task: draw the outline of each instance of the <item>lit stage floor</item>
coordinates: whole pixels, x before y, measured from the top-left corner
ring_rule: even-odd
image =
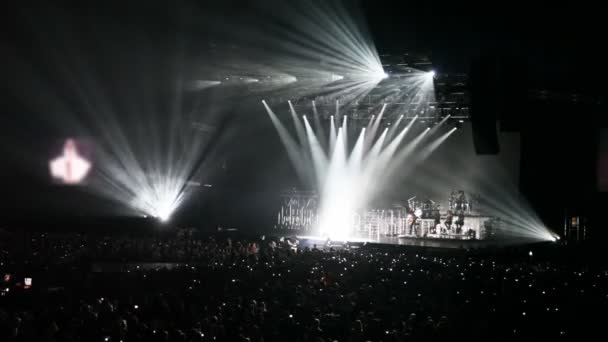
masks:
[[[350,237],[346,241],[351,244],[380,244],[423,247],[438,248],[480,248],[500,245],[494,240],[453,239],[432,238],[414,237],[380,236],[376,238]],[[327,243],[327,237],[308,235],[295,235],[301,241],[307,241],[307,245],[315,244],[320,247]],[[339,246],[343,244],[343,240],[330,241],[332,246]]]

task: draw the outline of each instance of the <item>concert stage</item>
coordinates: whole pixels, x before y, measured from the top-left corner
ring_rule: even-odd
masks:
[[[345,215],[344,220],[351,229],[344,236],[369,242],[402,245],[455,246],[459,247],[465,243],[474,246],[485,240],[495,240],[496,232],[504,228],[504,222],[498,217],[487,215],[487,211],[479,202],[477,196],[465,195],[465,191],[453,191],[445,201],[426,199],[418,200],[414,197],[388,208],[369,208]],[[328,236],[336,239],[340,234],[332,234],[331,230],[323,232],[320,228],[320,218],[318,205],[319,197],[313,192],[292,191],[283,195],[283,204],[278,213],[276,229],[285,231],[289,234],[304,236]]]
[[[294,237],[299,241],[299,248],[307,247],[311,248],[315,245],[319,248],[342,248],[346,246],[357,247],[368,245],[385,245],[406,246],[432,248],[447,249],[470,249],[485,248],[508,245],[506,241],[486,240],[439,238],[407,237],[387,236],[382,236],[372,239],[355,237],[347,239],[347,241],[332,241],[320,236],[314,236],[298,235]]]

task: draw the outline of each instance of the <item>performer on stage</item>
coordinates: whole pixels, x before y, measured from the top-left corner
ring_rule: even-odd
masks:
[[[459,235],[462,231],[462,227],[464,226],[464,212],[460,212],[456,221],[456,231]]]
[[[435,204],[432,211],[432,217],[433,217],[435,221],[432,229],[432,233],[435,234],[437,233],[437,227],[440,226],[440,214],[439,205]]]
[[[448,231],[451,231],[451,229],[453,221],[453,215],[451,210],[449,210],[447,214],[445,222],[445,226]]]

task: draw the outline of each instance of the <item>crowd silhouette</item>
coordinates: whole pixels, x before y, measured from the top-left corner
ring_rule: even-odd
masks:
[[[5,237],[1,242],[0,271],[4,275],[0,300],[0,334],[2,341],[415,341],[569,339],[602,330],[603,311],[608,301],[608,272],[600,266],[592,266],[534,256],[520,248],[509,253],[486,251],[455,251],[367,245],[347,248],[332,248],[313,245],[297,248],[287,238],[245,238],[195,234],[190,230],[160,236],[98,236],[78,234],[31,233]]]

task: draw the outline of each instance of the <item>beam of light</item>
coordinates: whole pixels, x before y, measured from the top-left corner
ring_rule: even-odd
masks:
[[[213,66],[217,69],[225,69],[234,75],[250,75],[252,70],[260,69],[257,64],[266,64],[269,59],[275,70],[297,77],[297,82],[282,84],[284,89],[278,90],[287,98],[302,97],[328,91],[334,98],[348,94],[352,102],[365,95],[387,76],[383,68],[363,15],[358,5],[321,1],[287,3],[280,1],[269,1],[257,4],[261,13],[265,13],[269,16],[263,25],[259,25],[259,20],[243,21],[241,29],[229,28],[227,35],[237,31],[240,33],[229,39],[237,42],[242,55],[255,56],[254,60],[267,61],[263,62],[242,61],[238,63],[231,60],[221,61]],[[254,76],[260,79],[260,86],[264,81],[260,76]]]
[[[206,80],[195,80],[187,83],[185,89],[191,91],[197,91],[209,88],[215,86],[220,85],[222,81]]]
[[[403,148],[393,157],[396,161],[393,167],[387,170],[389,174],[393,172],[397,169],[399,165],[403,165],[420,144],[425,138],[431,129],[427,127],[424,131],[423,131],[411,141],[407,143],[407,145]]]
[[[307,135],[310,147],[310,151],[312,155],[314,168],[315,168],[316,176],[317,181],[325,179],[326,174],[325,173],[326,170],[322,167],[327,163],[326,157],[321,146],[310,125],[306,117],[304,115],[304,121]],[[318,187],[322,187],[322,184],[317,184]]]
[[[352,220],[352,216],[359,204],[360,198],[357,189],[352,187],[352,178],[354,175],[347,169],[347,154],[343,140],[345,133],[340,127],[338,132],[336,145],[331,157],[329,165],[324,166],[327,170],[327,175],[325,179],[320,181],[323,185],[321,192],[321,202],[319,226],[318,229],[321,234],[335,240],[347,239],[351,235],[351,231],[353,227]]]
[[[423,162],[452,134],[457,130],[455,127],[425,146],[415,154],[412,153],[422,144],[420,143],[432,136],[446,123],[450,116],[448,115],[435,125],[432,128],[428,127],[415,139],[411,142],[396,156],[397,162],[394,164],[395,166],[387,170],[387,174],[391,175],[397,172],[401,173],[403,175],[409,173],[417,167]]]
[[[166,122],[160,119],[139,123],[141,129],[132,131],[120,126],[108,116],[96,125],[102,140],[98,150],[99,166],[97,170],[98,180],[91,185],[91,190],[102,196],[107,197],[123,204],[138,214],[155,217],[164,222],[168,221],[189,197],[188,185],[194,177],[198,177],[200,172],[205,169],[211,152],[210,141],[216,138],[217,131],[211,125],[205,124],[205,133],[188,125],[190,121],[181,108],[181,88],[177,88],[171,112],[176,114],[170,116]]]
[[[54,118],[51,124],[90,138],[96,142],[94,175],[86,189],[96,195],[120,204],[122,208],[120,215],[139,216],[144,215],[153,216],[165,221],[170,219],[189,196],[186,188],[189,180],[204,170],[213,152],[209,139],[220,139],[217,131],[204,134],[192,128],[190,111],[184,108],[184,93],[219,86],[217,79],[185,77],[181,69],[184,63],[183,42],[180,38],[161,52],[143,56],[144,52],[133,47],[157,43],[142,36],[125,35],[115,40],[95,32],[109,32],[106,20],[94,23],[99,30],[84,36],[76,36],[83,30],[72,20],[53,23],[54,30],[34,30],[40,54],[51,72],[43,77],[34,73],[25,75],[32,83],[26,93],[36,92],[40,107],[35,111],[46,114],[62,112],[62,115],[45,115]],[[111,50],[119,46],[121,51],[121,65],[101,59],[91,59],[91,55],[82,53],[84,40],[94,42],[100,51]],[[51,6],[48,10],[68,19],[69,14]],[[60,86],[35,88],[42,83],[38,79]],[[109,77],[101,71],[113,69],[119,77]],[[44,22],[43,18],[56,16],[41,16],[40,26]],[[52,88],[62,88],[60,94]],[[66,44],[48,43],[62,41]],[[143,57],[148,63],[141,63]],[[25,67],[25,72],[33,70]]]
[[[290,107],[290,112],[294,126],[295,127],[298,138],[301,145],[305,144],[306,140],[306,134],[303,126],[298,117],[298,115],[291,101],[288,101],[289,109]]]
[[[449,116],[434,126],[425,128],[411,140],[406,141],[406,135],[414,126],[417,116],[404,127],[398,127],[402,120],[398,120],[393,127],[385,129],[374,134],[370,133],[374,126],[381,118],[380,112],[360,132],[350,153],[348,146],[345,142],[346,127],[341,124],[334,136],[335,141],[327,152],[325,152],[307,118],[303,117],[307,138],[307,151],[313,156],[312,163],[320,196],[319,220],[316,229],[318,234],[323,237],[341,241],[351,240],[357,212],[364,210],[373,198],[379,195],[398,179],[397,175],[408,177],[414,168],[425,170],[418,182],[427,183],[432,189],[438,181],[448,181],[433,191],[443,193],[452,186],[458,186],[467,180],[451,175],[449,170],[455,165],[444,168],[427,168],[423,162],[446,144],[449,138],[459,131],[455,126],[443,132]],[[502,237],[498,243],[518,243],[528,241],[556,241],[556,235],[548,230],[531,210],[526,209],[525,201],[503,182],[504,177],[485,175],[478,182],[487,197],[484,201],[484,213],[499,218],[500,225],[495,231]],[[334,133],[336,128],[333,116],[330,121]],[[306,170],[312,167],[308,165],[300,165]],[[464,164],[464,169],[474,166]]]
[[[177,141],[170,142],[163,151],[157,143],[148,143],[148,152],[143,148],[137,148],[133,143],[133,138],[123,139],[122,133],[117,132],[108,132],[106,144],[98,150],[99,166],[97,170],[98,180],[91,185],[91,189],[101,195],[117,201],[138,213],[157,218],[164,222],[168,221],[177,209],[181,206],[188,196],[186,191],[187,183],[196,172],[200,165],[200,157],[185,151]],[[190,136],[193,149],[199,153],[203,152],[202,142],[194,137]]]
[[[347,120],[345,115],[342,125],[336,128],[333,116],[330,121],[331,132],[336,132],[335,136],[330,133],[329,140],[336,139],[327,151],[323,150],[322,146],[307,117],[302,115],[302,121],[305,128],[307,141],[305,145],[305,150],[311,157],[312,163],[301,163],[304,159],[302,146],[298,147],[294,139],[286,136],[282,139],[288,150],[295,154],[299,147],[302,154],[290,158],[296,168],[302,168],[300,174],[314,174],[320,197],[319,220],[317,228],[318,233],[334,240],[347,240],[352,237],[354,225],[353,215],[367,206],[372,196],[382,190],[391,181],[384,176],[385,172],[395,161],[393,157],[399,146],[414,123],[414,119],[389,141],[386,141],[389,129],[385,128],[380,134],[370,134],[366,128],[362,128],[351,150],[347,142]],[[428,129],[407,145],[415,146],[422,140],[428,131]],[[287,133],[278,121],[275,125],[282,136]],[[268,106],[264,104],[268,111],[272,113]],[[375,119],[379,121],[382,113]],[[372,127],[377,122],[371,122]],[[270,117],[274,121],[276,117]]]
[[[383,105],[377,117],[373,116],[372,117],[368,126],[367,136],[368,136],[366,149],[368,148],[372,141],[369,137],[375,137],[383,117],[385,111],[387,106],[388,105],[384,104]],[[373,119],[376,118],[375,120]]]
[[[286,149],[288,157],[294,166],[296,171],[301,179],[308,180],[309,178],[305,171],[305,164],[301,158],[300,147],[296,141],[292,138],[287,129],[280,121],[276,115],[272,110],[263,99],[262,102],[272,122],[276,129],[283,144]]]
[[[278,18],[296,29],[289,31],[285,31],[285,24],[277,29],[282,31],[285,38],[279,42],[271,42],[274,47],[278,43],[290,53],[311,58],[317,60],[321,58],[328,66],[348,72],[372,73],[382,69],[378,55],[369,36],[362,25],[363,19],[355,18],[357,14],[351,9],[347,9],[343,4],[336,2],[309,2],[292,4],[272,3],[274,11],[278,7],[284,7],[286,13],[291,14]],[[336,72],[341,76],[345,73]]]
[[[312,103],[313,117],[315,128],[316,131],[319,132],[320,136],[324,137],[325,135],[325,131],[322,125],[315,101],[313,99]]]
[[[333,151],[334,150],[337,138],[336,128],[335,123],[335,117],[332,115],[330,118],[330,123],[329,142],[329,151]]]
[[[497,216],[502,219],[502,224],[498,233],[507,238],[521,238],[526,240],[539,241],[554,241],[555,235],[543,224],[534,211],[530,208],[525,199],[517,190],[516,186],[510,182],[501,172],[494,172],[495,177],[491,179],[488,177],[481,177],[478,181],[479,185],[490,195],[484,199],[489,213]]]
[[[480,194],[475,201],[476,210],[489,216],[499,218],[498,224],[494,231],[497,237],[496,243],[522,243],[536,241],[555,241],[555,235],[542,222],[525,199],[519,192],[516,184],[503,166],[498,156],[478,156],[474,154],[472,143],[466,138],[470,133],[470,126],[465,125],[462,129],[456,130],[452,135],[456,145],[460,147],[463,140],[470,144],[462,149],[454,150],[454,146],[447,143],[440,144],[433,153],[433,157],[418,165],[416,172],[400,169],[399,174],[405,179],[415,179],[415,183],[426,193],[445,198],[446,192],[456,187],[464,190],[471,194]]]
[[[141,192],[135,197],[131,203],[131,205],[141,211],[141,212],[157,218],[164,222],[168,221],[171,216],[180,205],[184,199],[184,194],[181,190],[183,185],[179,179],[174,179],[170,180],[164,179],[158,179],[160,180],[150,182],[148,186],[143,187]]]
[[[338,81],[344,79],[344,76],[339,75],[335,74],[332,74],[331,77],[331,81],[333,82]]]
[[[343,135],[342,142],[344,145],[345,149],[348,149],[348,126],[347,128],[348,117],[349,116],[345,115],[343,117],[343,123],[341,128],[343,132]]]
[[[442,135],[431,143],[424,147],[424,148],[421,152],[417,157],[422,161],[424,161],[429,156],[443,143],[458,129],[454,127],[450,130]]]
[[[410,122],[386,147],[382,153],[382,159],[392,159],[399,146],[415,122],[418,117],[414,117]],[[409,155],[422,140],[426,135],[427,131],[425,131],[422,133],[405,147],[403,149],[401,153],[405,156]],[[373,157],[381,150],[378,148],[377,152],[370,153]],[[382,135],[388,135],[388,132],[386,132]],[[401,161],[397,158],[397,164]],[[375,150],[378,147],[374,147]]]
[[[398,129],[405,116],[404,115],[400,115],[396,122],[392,125],[388,132],[388,137],[391,138],[393,138],[392,137]],[[413,119],[417,118],[417,116]]]
[[[389,75],[383,70],[379,70],[375,72],[370,74],[370,78],[378,82],[389,77]]]

